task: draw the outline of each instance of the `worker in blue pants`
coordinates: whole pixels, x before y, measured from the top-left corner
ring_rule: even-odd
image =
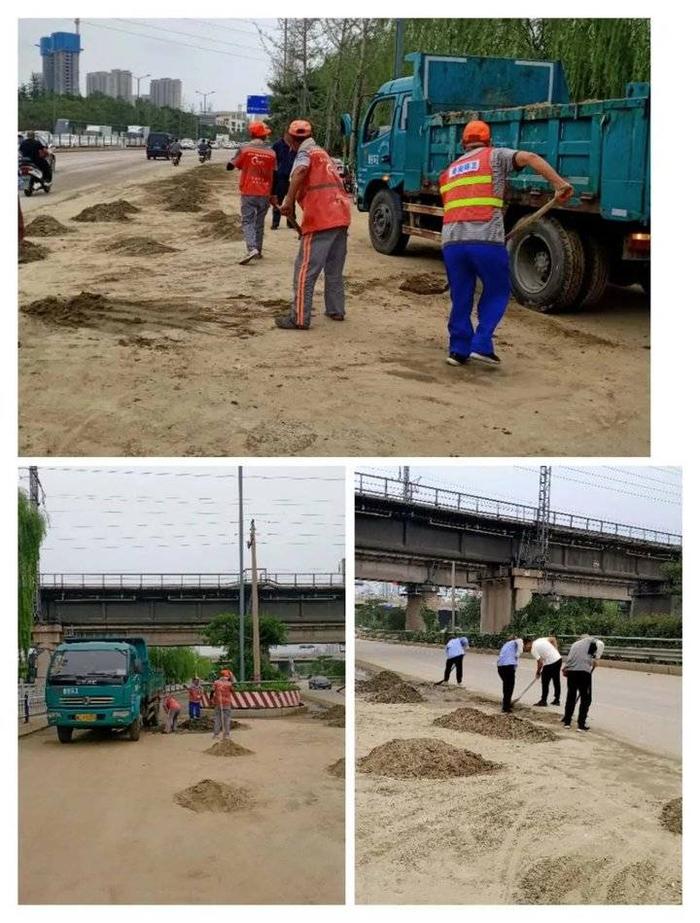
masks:
[[[493,344],[493,335],[505,312],[510,292],[508,252],[506,247],[503,219],[504,194],[507,177],[511,171],[529,167],[551,182],[559,201],[568,201],[574,189],[538,154],[500,147],[491,147],[490,127],[482,121],[474,119],[465,126],[462,138],[464,153],[441,173],[439,183],[443,206],[442,244],[452,302],[449,324],[449,346],[448,365],[465,365],[471,359],[492,366],[501,365]],[[478,306],[478,326],[474,333],[471,320],[476,280],[481,280],[483,289]]]

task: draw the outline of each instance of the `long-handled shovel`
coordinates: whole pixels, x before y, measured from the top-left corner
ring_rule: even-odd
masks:
[[[556,194],[552,199],[547,202],[536,211],[523,219],[512,228],[504,238],[507,243],[515,237],[517,237],[531,225],[542,217],[561,201]]]
[[[535,677],[516,698],[511,700],[511,705],[516,704],[522,697],[540,678],[539,676],[535,676]]]

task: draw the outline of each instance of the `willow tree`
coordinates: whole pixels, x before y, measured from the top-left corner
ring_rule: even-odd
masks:
[[[35,607],[38,589],[38,569],[41,545],[46,533],[47,525],[46,518],[30,500],[25,492],[20,490],[18,494],[18,640],[20,656],[22,665],[26,664],[28,652],[31,645],[33,623],[35,615]]]

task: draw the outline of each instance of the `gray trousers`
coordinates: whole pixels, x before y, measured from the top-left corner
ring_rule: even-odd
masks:
[[[231,708],[222,708],[218,706],[214,706],[214,736],[218,736],[223,731],[223,736],[226,740],[230,737],[231,723]]]
[[[265,196],[241,196],[241,223],[246,246],[248,250],[256,249],[262,252],[265,219],[269,206],[269,198]]]
[[[302,237],[294,268],[293,294],[291,308],[291,318],[297,326],[306,326],[310,325],[313,294],[316,282],[320,273],[324,272],[324,289],[325,311],[327,315],[345,316],[345,306],[343,272],[347,251],[347,227],[339,227],[307,234]]]

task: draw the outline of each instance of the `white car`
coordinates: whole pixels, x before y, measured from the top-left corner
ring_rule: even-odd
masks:
[[[191,150],[195,150],[195,143],[192,139],[186,138],[181,140],[181,145],[183,149]]]

